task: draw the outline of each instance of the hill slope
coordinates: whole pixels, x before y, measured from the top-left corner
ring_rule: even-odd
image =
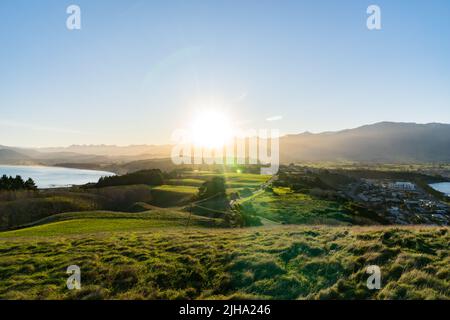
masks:
[[[3,164],[33,164],[33,160],[28,156],[19,152],[10,149],[2,148],[0,145],[0,163]]]

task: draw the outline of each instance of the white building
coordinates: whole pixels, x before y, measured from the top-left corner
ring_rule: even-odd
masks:
[[[390,182],[389,187],[396,190],[415,190],[416,188],[415,184],[414,184],[410,182],[397,182],[393,183],[391,183]]]

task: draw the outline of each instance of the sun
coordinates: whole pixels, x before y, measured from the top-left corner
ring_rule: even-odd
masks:
[[[233,134],[233,128],[229,117],[223,112],[212,110],[204,110],[197,113],[192,122],[191,125],[192,142],[196,147],[209,148],[213,149],[222,147],[232,140]]]

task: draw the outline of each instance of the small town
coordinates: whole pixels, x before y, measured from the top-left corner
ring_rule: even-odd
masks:
[[[394,224],[412,224],[416,223],[439,224],[447,225],[449,221],[450,207],[444,203],[440,201],[412,182],[404,181],[395,181],[381,180],[363,179],[358,183],[349,185],[350,191],[348,194],[356,201],[371,209],[380,215],[384,216]],[[351,190],[356,190],[356,192],[351,192]]]
[[[449,179],[438,172],[427,171],[427,173],[419,172],[380,171],[363,169],[352,170],[338,169],[325,169],[291,164],[287,166],[282,166],[276,184],[301,192],[313,194],[317,197],[343,201],[353,203],[378,216],[382,220],[389,224],[409,225],[416,224],[449,225],[450,221],[450,207],[448,203],[448,196],[432,188],[431,183]]]

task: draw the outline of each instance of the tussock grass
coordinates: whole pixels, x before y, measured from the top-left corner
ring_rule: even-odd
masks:
[[[450,299],[449,252],[450,228],[436,227],[333,227],[283,226],[240,229],[182,228],[171,226],[136,229],[129,227],[129,219],[113,219],[114,229],[87,235],[54,233],[46,238],[29,238],[37,231],[33,228],[21,230],[12,238],[4,238],[5,233],[0,233],[0,299],[204,299],[266,298],[274,299]],[[66,267],[74,263],[81,267],[82,291],[70,291],[65,288]],[[378,264],[382,272],[382,290],[369,290],[366,286],[366,266]],[[97,219],[85,219],[84,224],[97,223]],[[102,219],[95,227],[99,228],[106,222]],[[147,220],[134,220],[143,224]]]

